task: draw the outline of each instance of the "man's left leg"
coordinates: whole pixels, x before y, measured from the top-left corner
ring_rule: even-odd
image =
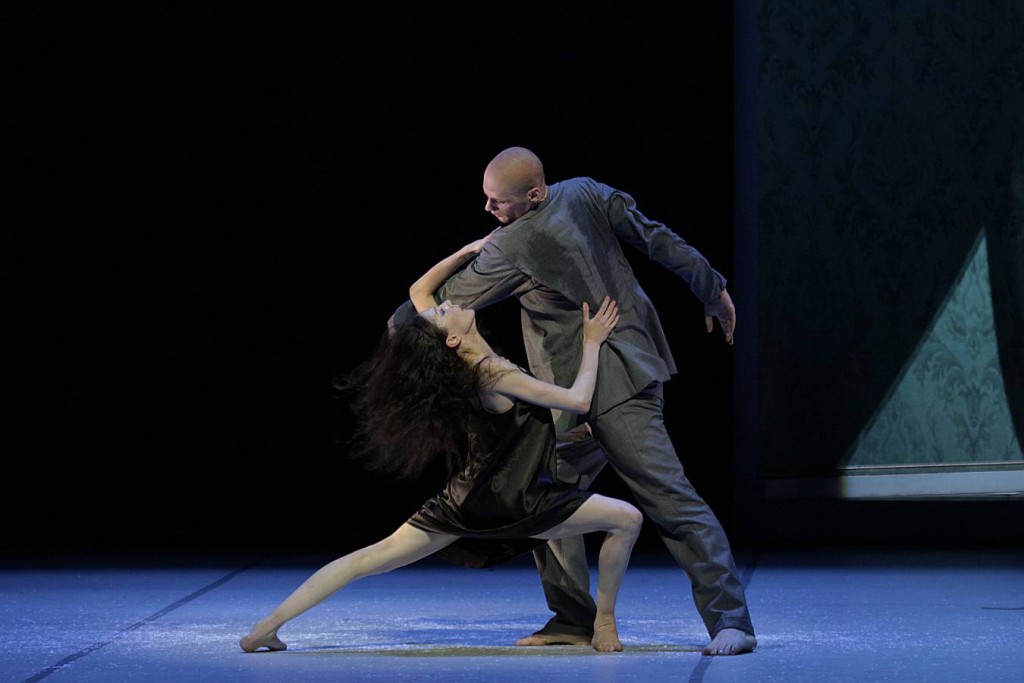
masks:
[[[743,589],[727,537],[718,519],[687,478],[664,425],[661,386],[656,383],[636,397],[600,415],[591,418],[590,425],[610,463],[630,489],[641,509],[656,526],[668,550],[690,579],[694,602],[712,639],[708,654],[736,654],[730,650],[749,651],[757,644]]]

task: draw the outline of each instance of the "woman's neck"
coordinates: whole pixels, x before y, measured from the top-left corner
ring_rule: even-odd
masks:
[[[460,357],[467,363],[471,365],[475,365],[484,359],[495,354],[491,347],[483,339],[479,337],[475,339],[464,339],[458,350]]]

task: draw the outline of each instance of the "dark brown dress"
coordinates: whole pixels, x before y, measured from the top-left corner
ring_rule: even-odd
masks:
[[[501,415],[478,410],[472,418],[470,428],[475,436],[471,461],[464,471],[450,479],[444,490],[429,500],[407,522],[422,530],[461,536],[460,540],[440,551],[438,555],[454,563],[469,567],[489,567],[529,551],[545,542],[530,536],[546,531],[568,519],[591,494],[586,491],[568,487],[555,481],[555,432],[550,410],[517,400],[511,409]]]

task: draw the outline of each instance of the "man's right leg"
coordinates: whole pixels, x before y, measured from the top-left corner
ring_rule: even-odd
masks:
[[[516,646],[533,646],[567,644],[589,644],[593,636],[593,625],[596,615],[596,604],[589,591],[590,576],[583,536],[549,540],[546,544],[532,552],[540,574],[543,590],[549,608],[554,614],[544,626],[533,634],[516,641]]]
[[[590,592],[590,574],[583,536],[551,540],[533,552],[540,575],[543,589],[548,606],[554,614],[544,627],[531,635],[516,641],[518,646],[532,646],[562,644],[588,644],[593,634],[593,625],[596,613],[596,604]],[[586,490],[606,463],[604,453],[590,433],[582,429],[558,436],[556,476],[559,482]]]
[[[615,607],[619,590],[629,561],[631,551],[641,529],[643,518],[639,509],[624,501],[595,494],[590,497],[567,520],[537,536],[545,539],[577,538],[582,534],[597,531],[607,532],[602,543],[598,559],[597,613],[593,626],[594,635],[591,644],[597,650],[607,652],[622,650],[622,644],[618,636],[615,614]]]

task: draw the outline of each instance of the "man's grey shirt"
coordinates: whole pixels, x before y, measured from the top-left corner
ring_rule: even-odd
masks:
[[[654,381],[666,381],[677,369],[654,306],[638,282],[620,244],[628,244],[683,278],[697,298],[705,304],[717,299],[727,280],[710,266],[707,260],[676,233],[639,213],[631,195],[584,176],[549,185],[548,198],[521,217],[498,230],[471,263],[448,279],[434,296],[476,311],[513,295],[520,302],[524,344],[531,372],[538,378],[562,386],[571,386],[578,370],[582,351],[582,301],[587,301],[593,314],[607,294],[617,302],[621,319],[601,349],[597,384],[590,411],[595,416],[625,401]],[[397,325],[415,312],[409,301],[397,310],[391,320]],[[572,427],[573,416],[564,415],[559,418],[559,431]]]

